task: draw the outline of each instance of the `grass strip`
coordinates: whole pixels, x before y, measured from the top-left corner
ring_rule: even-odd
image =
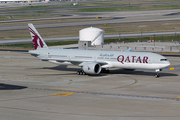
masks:
[[[74,10],[74,11],[79,12],[106,12],[121,11],[140,11],[153,10],[157,10],[172,9],[178,9],[180,8],[180,4],[175,4],[177,5],[149,5],[145,6],[147,5],[141,6],[129,6],[115,7],[101,8],[102,7],[98,8],[86,8]]]
[[[154,37],[136,37],[134,38],[126,38],[106,39],[104,41],[105,44],[111,43],[122,42],[128,43],[129,42],[148,42],[150,40],[154,40]],[[172,42],[172,41],[174,42],[175,40],[178,44],[180,40],[180,36],[156,36],[155,38],[155,42],[159,42],[159,40],[162,42],[168,42],[166,41]],[[15,48],[13,47],[20,48],[33,48],[33,44],[31,43],[22,43],[20,44],[14,44],[0,45],[0,47],[10,47]],[[77,41],[56,41],[54,42],[47,42],[45,43],[49,46],[53,46],[64,45],[76,44],[79,42]]]
[[[52,46],[63,45],[76,44],[79,42],[77,41],[58,41],[54,42],[46,42],[47,46]],[[0,45],[0,47],[12,47],[25,48],[33,48],[33,44],[31,43],[22,43],[20,44],[14,44]]]

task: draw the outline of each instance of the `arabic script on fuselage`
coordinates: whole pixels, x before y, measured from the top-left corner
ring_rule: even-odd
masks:
[[[106,54],[102,53],[101,52],[100,56],[105,57],[111,57],[115,55],[113,54],[108,54],[104,53]]]

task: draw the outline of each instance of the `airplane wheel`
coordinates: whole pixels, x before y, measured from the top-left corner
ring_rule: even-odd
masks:
[[[77,75],[85,75],[87,74],[83,71],[77,71]]]
[[[80,75],[80,71],[77,71],[77,75]]]
[[[80,71],[80,75],[83,75],[83,73],[84,72]]]
[[[156,78],[160,77],[160,75],[156,74],[155,76]]]

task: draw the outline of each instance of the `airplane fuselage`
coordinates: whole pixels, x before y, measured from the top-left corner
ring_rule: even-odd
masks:
[[[90,50],[72,49],[42,49],[38,50],[30,51],[30,53],[33,53],[34,52],[39,54],[38,58],[45,60],[47,59],[52,61],[55,60],[59,62],[62,61],[69,61],[73,64],[76,64],[77,66],[77,62],[76,61],[90,62],[94,62],[102,64],[101,68],[110,68],[114,67],[115,68],[134,69],[161,69],[166,67],[170,65],[170,62],[163,56],[155,53],[143,52],[131,52],[115,51],[95,50]],[[104,64],[104,63],[108,63],[109,64]]]

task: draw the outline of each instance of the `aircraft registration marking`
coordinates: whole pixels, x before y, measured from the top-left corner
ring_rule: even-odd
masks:
[[[69,96],[74,94],[76,93],[53,93],[49,95],[58,95],[65,96]]]

